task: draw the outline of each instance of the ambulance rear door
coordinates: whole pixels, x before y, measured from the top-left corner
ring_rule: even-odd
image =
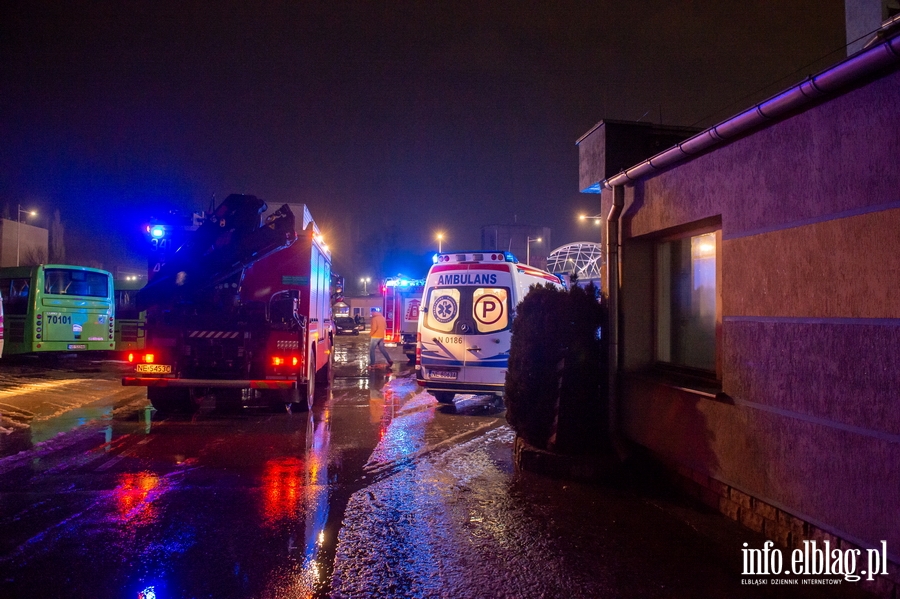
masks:
[[[421,365],[424,380],[434,383],[445,381],[462,392],[502,392],[508,363],[511,333],[512,277],[509,265],[504,263],[486,264],[471,263],[455,265],[444,270],[439,266],[432,269],[423,300],[427,308],[422,319],[421,339],[422,345]]]

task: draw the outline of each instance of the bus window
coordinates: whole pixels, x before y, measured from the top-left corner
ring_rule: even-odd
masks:
[[[46,269],[44,277],[45,283],[45,293],[59,295],[72,295],[107,298],[109,291],[109,278],[104,273],[71,269]]]
[[[3,297],[4,310],[7,315],[23,315],[27,313],[29,292],[29,279],[25,278],[6,279],[0,279],[0,291],[2,291]]]

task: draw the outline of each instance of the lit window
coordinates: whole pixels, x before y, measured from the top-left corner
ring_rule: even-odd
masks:
[[[712,372],[716,372],[717,274],[716,258],[719,232],[713,232],[660,243],[657,248],[657,360],[664,363]]]

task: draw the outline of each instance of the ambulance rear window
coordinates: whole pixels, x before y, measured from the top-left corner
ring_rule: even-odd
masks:
[[[509,293],[507,288],[478,288],[473,291],[472,301],[472,313],[478,333],[488,333],[505,329],[509,326],[509,316],[508,303]]]
[[[426,298],[426,308],[424,315],[423,326],[430,330],[442,333],[473,334],[487,334],[507,329],[510,324],[510,288],[490,287],[448,287],[430,289]]]
[[[460,290],[456,288],[439,288],[430,290],[428,301],[430,307],[425,316],[424,325],[430,330],[447,333],[452,332],[459,316],[460,296]]]

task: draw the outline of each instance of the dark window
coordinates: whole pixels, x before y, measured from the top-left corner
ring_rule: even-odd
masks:
[[[5,314],[12,315],[23,315],[27,313],[28,304],[30,293],[29,278],[16,278],[14,279],[0,279],[0,291],[3,295],[3,305]]]
[[[136,303],[137,290],[115,290],[115,297],[116,302],[115,309],[115,316],[119,319],[126,319],[135,320],[139,318],[139,314]]]
[[[62,295],[72,295],[107,298],[109,293],[109,276],[105,274],[96,272],[57,268],[55,269],[46,269],[44,273],[45,287],[44,292],[49,294]]]

